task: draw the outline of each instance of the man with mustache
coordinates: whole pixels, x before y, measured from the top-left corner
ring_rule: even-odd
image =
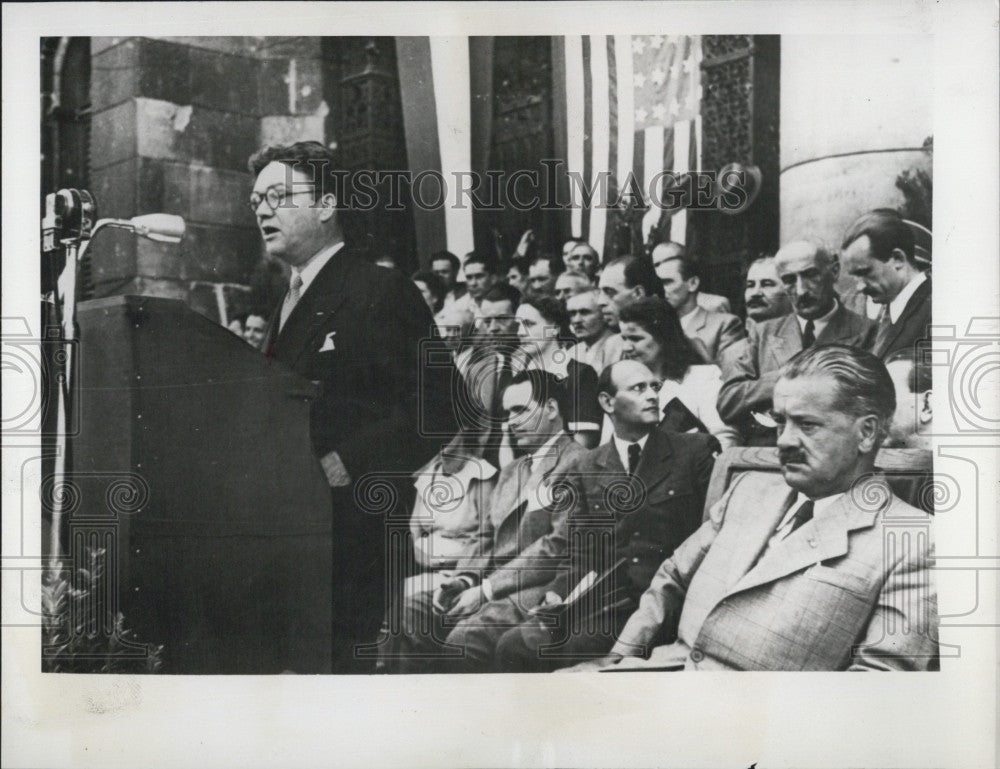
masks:
[[[622,337],[613,331],[608,325],[600,305],[602,295],[599,289],[593,288],[570,297],[566,303],[572,331],[579,341],[568,352],[569,357],[591,366],[600,373],[608,365],[622,359]]]
[[[778,275],[774,256],[761,256],[750,263],[746,274],[744,295],[746,312],[746,327],[748,331],[756,323],[787,315],[791,310],[791,302],[783,284]]]
[[[724,421],[740,428],[748,445],[774,445],[775,432],[766,415],[771,408],[773,391],[781,369],[796,353],[817,343],[841,343],[867,350],[874,341],[875,327],[873,322],[844,308],[835,293],[839,267],[836,257],[819,245],[804,241],[789,243],[775,255],[776,270],[791,300],[794,310],[792,314],[755,324],[738,355],[722,356],[720,363],[723,381],[718,400],[718,411]]]
[[[898,213],[890,209],[877,209],[862,216],[848,229],[843,242],[844,267],[848,274],[856,279],[859,290],[882,307],[878,323],[877,335],[872,351],[885,361],[895,351],[913,349],[917,340],[927,337],[927,328],[931,321],[931,282],[917,259],[913,231]]]
[[[784,370],[774,387],[774,418],[777,423],[781,478],[769,472],[750,472],[737,477],[698,530],[661,565],[608,655],[576,669],[656,667],[671,670],[936,670],[938,659],[936,594],[931,574],[933,551],[930,516],[898,499],[875,467],[875,457],[888,432],[895,407],[894,387],[884,364],[872,354],[841,345],[817,345],[797,355]]]

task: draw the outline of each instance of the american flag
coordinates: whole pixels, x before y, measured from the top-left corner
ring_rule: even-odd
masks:
[[[553,37],[553,126],[558,135],[555,143],[568,172],[577,174],[591,190],[603,172],[610,175],[610,190],[622,189],[630,175],[647,195],[654,178],[662,171],[684,172],[700,170],[701,150],[701,40],[700,36],[628,35]],[[457,173],[486,167],[485,145],[476,137],[489,136],[482,124],[490,119],[491,37],[398,37],[396,42],[408,158],[412,173],[428,169],[440,171],[448,181]],[[474,248],[472,207],[445,206],[413,211],[418,248],[425,255],[442,247],[461,255]],[[598,196],[587,202],[571,184],[574,205],[571,211],[572,235],[585,239],[604,256],[608,251],[617,211],[604,207]],[[687,223],[686,211],[668,212],[652,206],[643,221],[643,236],[655,225],[673,240],[684,243]]]
[[[578,173],[593,186],[602,170],[611,173],[616,188],[632,187],[627,181],[629,172],[647,196],[652,191],[661,199],[662,175],[654,192],[651,185],[661,171],[683,172],[699,170],[701,154],[700,80],[701,40],[699,36],[621,35],[613,36],[567,36],[561,39],[565,57],[565,104],[568,171]],[[577,194],[572,215],[572,230],[604,254],[609,246],[615,210],[603,208],[595,198],[589,205]],[[670,239],[685,243],[688,214],[683,209],[672,215],[654,206],[649,209],[642,224],[645,236],[653,226],[664,226],[663,218],[669,218]]]

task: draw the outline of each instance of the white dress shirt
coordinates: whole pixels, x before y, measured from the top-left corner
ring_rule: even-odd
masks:
[[[814,338],[818,338],[827,325],[832,317],[836,312],[839,306],[839,302],[835,299],[833,307],[828,313],[821,317],[813,320],[814,334]],[[795,316],[801,331],[804,335],[806,325],[809,321],[796,314]]]
[[[616,435],[612,436],[615,447],[623,466],[627,471],[629,468],[628,451],[628,447],[634,443],[639,444],[641,451],[644,447],[649,437],[648,434],[635,441],[627,441],[620,438]]]
[[[920,285],[927,280],[926,274],[922,272],[918,272],[915,277],[911,279],[895,298],[888,304],[890,321],[895,324],[898,321],[908,302]]]

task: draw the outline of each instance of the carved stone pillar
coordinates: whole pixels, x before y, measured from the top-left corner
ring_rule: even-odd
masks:
[[[729,296],[734,308],[742,307],[741,270],[746,260],[761,252],[773,252],[778,244],[778,217],[780,44],[778,36],[730,35],[707,35],[702,38],[702,121],[703,171],[715,172],[732,162],[758,166],[762,175],[760,194],[746,210],[735,215],[715,211],[701,211],[691,215],[694,248],[703,261],[702,286],[704,290]]]

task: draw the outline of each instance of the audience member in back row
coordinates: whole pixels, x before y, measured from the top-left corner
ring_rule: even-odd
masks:
[[[481,314],[480,308],[484,296],[496,282],[495,267],[491,258],[472,252],[467,258],[463,267],[466,283],[467,293],[456,301],[461,305],[467,307],[477,319]]]
[[[599,387],[600,404],[614,426],[614,439],[580,457],[567,477],[572,489],[559,500],[570,508],[560,533],[570,552],[546,590],[543,605],[533,609],[533,616],[502,635],[497,645],[495,668],[502,672],[538,672],[552,670],[608,652],[659,564],[699,526],[713,463],[714,440],[710,436],[663,431],[657,428],[659,379],[638,361],[620,361],[602,371]],[[546,616],[589,572],[604,573],[614,570],[611,588],[567,608],[560,621]]]
[[[564,344],[570,339],[568,315],[557,301],[549,296],[523,301],[517,309],[520,345],[516,356],[515,369],[540,369],[553,374],[566,390],[565,406],[566,430],[583,446],[591,448],[598,443],[602,413],[597,401],[597,373],[593,368],[570,357]]]
[[[507,283],[524,295],[526,290],[530,263],[530,258],[517,256],[512,259],[506,275]]]
[[[773,425],[766,416],[771,407],[773,390],[782,366],[796,353],[817,343],[839,342],[865,350],[870,349],[876,327],[871,321],[844,308],[836,295],[835,288],[839,267],[836,257],[819,245],[803,241],[789,243],[777,252],[775,259],[777,272],[789,295],[794,308],[793,314],[755,324],[746,343],[737,356],[722,356],[723,382],[718,401],[718,412],[726,422],[738,427],[748,445],[774,445],[775,435]]]
[[[629,255],[616,258],[605,265],[600,274],[598,286],[602,293],[601,308],[609,327],[618,330],[618,315],[621,309],[634,300],[648,296],[664,297],[664,289],[661,281],[657,275],[649,258]]]
[[[568,251],[564,249],[563,260],[566,270],[584,274],[591,282],[595,280],[600,263],[597,251],[588,243],[580,241],[568,241],[566,245],[573,244]]]
[[[663,382],[659,395],[662,427],[680,432],[697,431],[714,435],[723,449],[739,444],[739,436],[736,430],[723,422],[716,409],[716,403],[721,384],[720,370],[716,365],[704,364],[688,338],[684,335],[675,311],[665,300],[655,297],[637,300],[621,310],[620,319],[623,357],[637,360],[645,364]],[[606,426],[605,437],[610,435],[610,426]]]
[[[862,216],[850,226],[843,240],[843,259],[845,271],[856,280],[861,292],[882,306],[872,352],[884,360],[896,350],[912,349],[918,340],[927,338],[931,315],[931,283],[915,254],[914,232],[896,211],[888,209],[877,209]]]
[[[682,246],[672,241],[655,246],[652,253],[652,260],[657,274],[662,282],[666,299],[676,311],[685,335],[694,342],[695,347],[706,363],[716,363],[724,350],[745,336],[742,323],[737,317],[728,313],[707,310],[698,303],[700,282],[697,261]]]
[[[774,257],[765,255],[757,258],[749,264],[745,277],[744,298],[746,313],[745,325],[748,332],[755,323],[787,315],[792,309],[789,296],[777,272]]]
[[[875,459],[895,409],[893,386],[884,365],[874,355],[842,345],[817,345],[801,352],[787,365],[774,387],[774,414],[779,426],[778,446],[782,478],[762,471],[739,475],[696,533],[681,544],[659,568],[607,657],[580,665],[578,669],[651,666],[679,670],[930,670],[938,667],[936,594],[932,574],[933,548],[929,516],[893,495],[875,468]],[[909,545],[886,550],[890,530],[918,531]]]
[[[444,306],[449,306],[465,294],[465,286],[457,282],[458,275],[461,263],[456,255],[448,251],[440,251],[433,254],[430,259],[431,270],[441,281],[445,289]]]
[[[411,278],[423,297],[432,313],[436,314],[442,310],[444,303],[445,290],[444,285],[439,277],[431,271],[418,271],[413,274]]]
[[[567,302],[570,297],[594,287],[590,280],[584,274],[573,271],[566,271],[559,275],[555,281],[554,292],[554,296],[560,303],[564,309],[567,308]]]
[[[554,254],[542,253],[534,257],[530,263],[529,268],[525,297],[531,299],[554,296],[555,283],[557,278],[562,271],[561,261]]]
[[[572,331],[578,341],[569,351],[569,356],[583,363],[589,364],[595,371],[600,372],[608,365],[622,359],[622,343],[621,336],[613,331],[608,325],[600,306],[602,293],[598,289],[592,288],[569,298],[566,304]]]
[[[918,358],[914,350],[904,349],[891,353],[885,364],[894,385],[897,403],[895,414],[890,425],[886,442],[886,447],[930,449],[933,413],[932,408],[932,378],[930,365],[917,362]]]
[[[243,338],[246,342],[256,349],[261,350],[267,329],[267,311],[258,308],[250,311],[247,315],[244,323]]]

